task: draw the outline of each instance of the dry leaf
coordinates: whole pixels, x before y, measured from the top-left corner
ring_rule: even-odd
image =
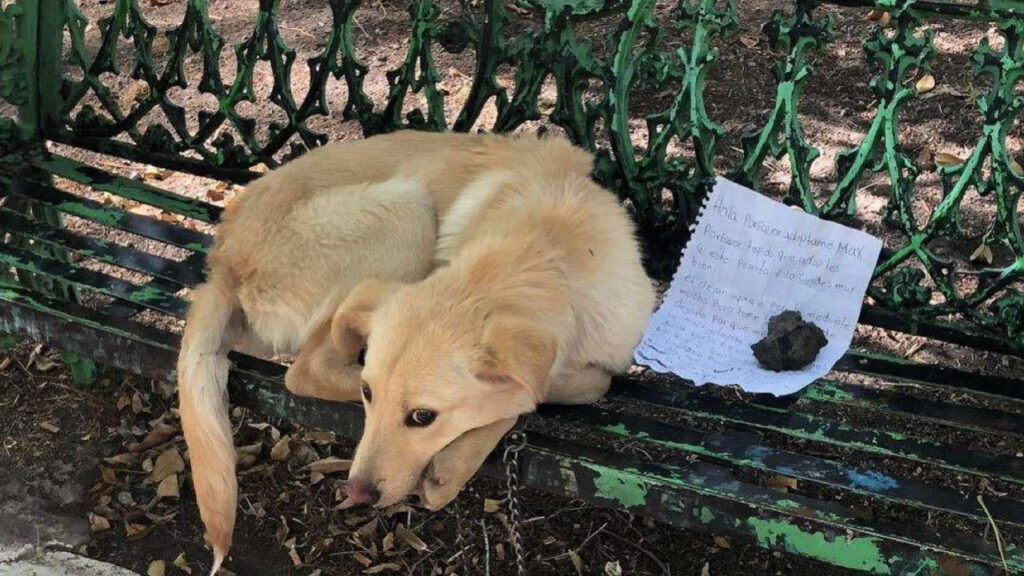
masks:
[[[375,574],[387,571],[394,571],[401,570],[401,566],[396,563],[384,563],[365,570],[365,574]]]
[[[0,362],[0,372],[4,371],[11,365],[13,361],[11,357],[6,357],[1,361]]]
[[[926,75],[920,78],[916,84],[916,90],[918,94],[923,94],[931,91],[935,88],[936,84],[934,77],[930,74],[926,74]]]
[[[279,543],[282,544],[285,542],[290,531],[286,520],[283,516],[280,518],[281,522],[276,530],[276,538]]]
[[[47,372],[57,366],[59,364],[57,362],[48,358],[44,356],[38,356],[35,360],[35,366],[39,372]]]
[[[156,496],[158,499],[167,498],[180,498],[178,480],[177,475],[169,475],[162,481],[161,481],[156,491]]]
[[[497,543],[495,546],[495,550],[497,558],[501,561],[505,561],[506,556],[504,544],[502,543]]]
[[[881,26],[886,26],[890,23],[891,15],[887,12],[882,10],[872,9],[865,17],[866,20],[878,22]]]
[[[160,454],[157,458],[153,466],[153,470],[147,479],[148,483],[158,484],[171,475],[180,473],[184,471],[184,463],[177,449],[173,447]]]
[[[935,163],[941,166],[952,166],[960,164],[963,162],[960,158],[954,155],[942,152],[934,154],[934,159]]]
[[[138,461],[138,455],[130,452],[110,457],[104,458],[104,460],[107,464],[130,466],[134,464]]]
[[[727,549],[731,549],[731,542],[726,538],[722,536],[715,536],[714,539],[715,544],[720,548]]]
[[[622,576],[623,572],[619,561],[610,561],[605,564],[604,569],[606,576]]]
[[[286,435],[281,438],[272,448],[270,454],[271,459],[275,461],[283,461],[287,459],[291,452],[289,444],[290,442],[290,436]]]
[[[165,576],[165,562],[161,560],[157,560],[150,563],[147,570],[147,576]]]
[[[352,462],[351,460],[340,459],[335,457],[328,457],[311,463],[308,466],[311,472],[318,472],[324,474],[347,471],[351,468]]]
[[[396,536],[407,545],[421,552],[428,551],[428,545],[414,533],[401,524],[398,524],[395,531]]]
[[[993,259],[993,253],[989,245],[983,243],[977,247],[970,257],[970,261],[992,265]]]
[[[181,553],[174,559],[173,565],[182,571],[188,574],[192,574],[192,569],[188,565],[185,554]]]
[[[778,492],[787,492],[790,490],[796,490],[798,487],[798,483],[795,478],[779,475],[772,475],[766,479],[766,486]]]
[[[387,552],[394,548],[394,532],[390,532],[386,534],[382,541],[382,545],[381,547],[383,552]]]
[[[571,549],[568,553],[569,557],[579,576],[582,576],[583,570],[583,564],[581,559],[577,552]]]
[[[289,556],[292,561],[293,565],[297,567],[302,565],[303,563],[302,559],[299,556],[295,547],[293,546],[288,549]]]
[[[261,441],[256,443],[245,446],[236,447],[236,462],[239,467],[248,467],[255,463],[262,451],[262,445]]]
[[[167,172],[157,167],[151,165],[147,165],[143,173],[144,179],[148,180],[163,181],[167,176]]]
[[[110,522],[105,517],[89,512],[88,517],[91,529],[94,532],[101,532],[110,529]]]
[[[305,438],[315,443],[324,444],[336,442],[336,437],[334,433],[330,432],[316,430],[305,433]]]
[[[211,188],[206,191],[207,200],[208,199],[212,202],[223,202],[225,195],[223,190],[219,190]]]
[[[1009,163],[1010,163],[1011,168],[1015,171],[1017,175],[1024,175],[1024,169],[1015,159],[1010,159]],[[0,370],[3,370],[3,366],[0,364]]]
[[[127,394],[122,394],[118,400],[117,405],[116,404],[118,410],[121,410],[131,405],[131,399]]]
[[[370,566],[372,564],[372,560],[366,556],[360,553],[354,553],[353,558],[365,568]]]
[[[705,563],[702,568],[701,572],[701,576],[710,576],[710,570],[709,563],[705,562]]]
[[[745,47],[749,48],[753,48],[758,45],[759,41],[757,37],[753,35],[741,35],[739,38],[740,43],[742,43]]]
[[[132,451],[139,451],[146,450],[164,443],[176,436],[180,431],[180,427],[160,421],[141,442],[128,444],[128,448]]]
[[[38,425],[43,429],[54,434],[60,433],[60,428],[54,424],[49,422],[43,422]]]
[[[131,404],[133,413],[138,414],[144,411],[148,411],[145,406],[141,393],[137,391],[133,394]]]
[[[134,523],[126,523],[125,528],[126,536],[129,538],[133,538],[141,536],[147,533],[150,529],[150,527],[144,524]]]
[[[484,499],[484,511],[487,513],[494,513],[500,510],[501,501],[493,499]]]

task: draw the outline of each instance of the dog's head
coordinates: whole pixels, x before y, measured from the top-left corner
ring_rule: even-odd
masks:
[[[462,434],[535,410],[556,357],[556,338],[521,314],[493,309],[476,296],[431,278],[418,284],[400,286],[371,281],[355,289],[334,314],[330,330],[334,345],[344,355],[366,349],[361,388],[367,419],[350,474],[348,495],[351,502],[387,506],[419,490],[425,469],[435,456]]]

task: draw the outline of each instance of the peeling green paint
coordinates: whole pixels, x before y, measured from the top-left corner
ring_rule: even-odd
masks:
[[[596,495],[601,498],[616,502],[624,508],[643,506],[646,502],[647,490],[642,479],[636,476],[623,474],[615,470],[585,462],[582,464],[596,473],[595,481]]]
[[[782,547],[788,552],[818,559],[839,566],[851,569],[867,571],[877,574],[890,574],[890,565],[879,546],[879,539],[871,537],[858,537],[829,541],[823,534],[805,532],[797,526],[787,521],[755,518],[749,518],[746,524],[753,529],[758,542],[762,547],[773,548]]]

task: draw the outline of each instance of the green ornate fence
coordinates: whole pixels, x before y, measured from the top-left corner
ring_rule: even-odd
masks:
[[[733,41],[739,14],[732,2],[710,0],[681,0],[670,6],[650,0],[483,0],[482,4],[415,0],[409,7],[409,35],[404,60],[387,71],[387,97],[374,101],[363,86],[371,66],[360,57],[360,43],[369,35],[356,24],[361,0],[326,0],[332,19],[316,53],[302,62],[282,37],[280,0],[262,0],[247,38],[228,47],[204,0],[183,0],[181,23],[160,29],[149,21],[141,0],[114,0],[106,17],[90,23],[72,0],[5,1],[0,12],[0,97],[19,108],[19,121],[0,117],[0,143],[45,139],[242,183],[253,177],[257,166],[273,167],[328,140],[313,125],[324,117],[357,123],[365,135],[399,129],[512,131],[536,120],[548,121],[599,157],[595,177],[631,203],[647,247],[649,268],[658,277],[670,274],[698,202],[720,161],[723,130],[706,112],[705,80],[721,43]],[[851,220],[865,175],[876,173],[888,178],[890,193],[883,220],[892,233],[871,289],[876,321],[931,326],[937,331],[983,337],[1018,352],[1024,344],[1024,242],[1018,210],[1024,175],[1007,153],[1008,131],[1019,116],[1022,102],[1024,3],[1017,1],[795,0],[783,3],[761,30],[776,54],[776,94],[762,125],[742,136],[742,159],[723,170],[734,179],[758,188],[767,157],[787,161],[792,176],[786,201],[828,219]],[[991,22],[1000,41],[978,45],[972,58],[980,92],[975,102],[984,124],[967,159],[938,167],[943,197],[922,213],[915,187],[922,169],[901,146],[899,121],[906,104],[919,96],[918,82],[936,57],[934,38],[926,23],[935,17]],[[812,184],[811,165],[820,152],[804,135],[800,110],[802,91],[814,73],[809,59],[834,41],[833,18],[822,13],[824,4],[869,8],[888,15],[863,42],[864,55],[877,72],[870,82],[874,115],[862,143],[836,156],[836,183],[827,190]],[[998,255],[993,264],[970,265],[933,247],[934,240],[959,235],[963,202],[994,204],[995,215],[981,241]],[[439,84],[438,56],[444,53],[471,56],[475,67],[469,92],[457,102]],[[270,100],[280,118],[266,126],[243,106],[256,100],[255,69],[267,65],[274,75]],[[183,89],[197,90],[217,103],[192,122],[174,94]],[[127,76],[148,86],[126,106],[107,79]],[[671,93],[654,111],[639,115],[635,96],[656,89]],[[330,110],[326,89],[334,83],[344,84],[346,101]],[[538,102],[546,82],[556,86],[555,104],[543,114]],[[296,65],[308,68],[308,78],[298,90],[293,75]],[[494,104],[493,122],[482,127],[481,111]],[[638,139],[629,121],[638,117],[647,123]],[[190,87],[189,58],[202,61]]]

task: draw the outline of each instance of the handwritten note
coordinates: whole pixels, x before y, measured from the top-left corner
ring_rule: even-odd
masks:
[[[792,394],[828,372],[849,347],[865,293],[881,249],[881,241],[865,233],[832,223],[793,209],[720,177],[682,257],[680,266],[659,310],[655,313],[635,354],[637,362],[663,372],[671,372],[698,383],[735,384],[750,392],[766,392],[778,395]],[[810,366],[798,371],[774,372],[760,368],[749,347],[767,334],[768,318],[785,310],[796,310],[825,331],[829,342]]]

